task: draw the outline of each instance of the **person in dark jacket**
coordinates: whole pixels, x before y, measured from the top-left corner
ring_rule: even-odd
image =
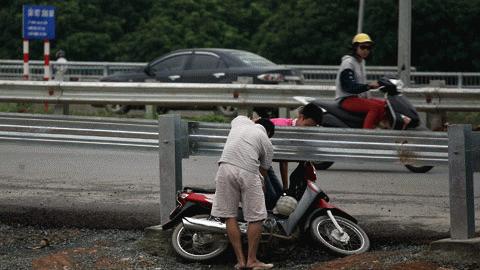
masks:
[[[352,53],[342,57],[342,61],[336,79],[336,99],[342,108],[348,111],[355,112],[366,113],[363,124],[363,128],[371,129],[375,128],[377,124],[385,118],[385,100],[373,98],[370,95],[369,90],[379,88],[378,82],[366,83],[365,61],[372,51],[374,43],[368,34],[362,33],[355,35],[352,41]]]

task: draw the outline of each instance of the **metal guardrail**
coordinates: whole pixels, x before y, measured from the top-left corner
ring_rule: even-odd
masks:
[[[124,72],[142,68],[146,66],[146,63],[133,63],[99,62],[67,61],[68,68],[65,75],[65,80],[80,81],[96,81],[105,76],[113,74],[117,72]],[[23,80],[23,61],[19,60],[0,60],[0,79],[19,80]],[[29,61],[30,79],[33,80],[43,80],[44,72],[43,61],[33,60]],[[53,69],[57,66],[57,61],[51,61],[51,68]]]
[[[113,74],[114,73],[140,69],[146,66],[147,63],[139,62],[132,63],[124,62],[95,62],[69,61],[67,70],[65,80],[82,81],[98,81],[101,77]],[[446,87],[467,88],[480,88],[480,73],[446,72],[420,72],[413,68],[411,69],[411,83],[412,87],[422,87],[430,85],[432,81],[444,81]],[[303,74],[307,84],[333,85],[334,84],[338,66],[332,65],[284,65],[284,66],[300,70]],[[23,62],[20,60],[0,60],[0,79],[21,80],[23,73]],[[368,80],[375,80],[384,75],[397,75],[397,67],[387,66],[367,66],[367,74]],[[43,66],[43,61],[34,61],[29,61],[30,65],[31,80],[43,80],[44,67]],[[53,69],[57,61],[51,61]]]
[[[258,107],[284,107],[293,108],[301,105],[292,97],[297,96],[306,96],[325,100],[333,99],[335,90],[333,86],[293,85],[222,84],[157,83],[122,83],[88,82],[65,82],[49,81],[45,82],[23,81],[0,81],[0,102],[41,102],[48,101],[52,103],[91,104],[144,104],[168,107],[197,106],[197,107],[232,106],[241,108]],[[467,111],[480,111],[480,89],[457,89],[428,87],[430,88],[414,88],[404,89],[404,93],[418,110],[425,111],[444,111],[448,110]],[[379,92],[374,92],[379,96]]]
[[[158,150],[158,122],[151,120],[132,120],[101,118],[86,118],[71,116],[60,116],[20,114],[0,113],[0,141],[30,143],[44,143],[64,145],[92,145],[100,147],[131,148],[149,150]]]
[[[449,141],[445,132],[413,131],[367,130],[314,127],[277,127],[272,142],[274,146],[275,159],[297,161],[305,160],[318,161],[346,161],[385,162],[395,162],[404,164],[427,165],[444,165],[448,164],[447,146]],[[192,122],[189,127],[190,155],[220,155],[230,128],[229,125],[221,124]]]
[[[451,220],[451,238],[463,240],[474,237],[475,231],[473,184],[473,171],[478,170],[480,157],[478,151],[471,153],[480,146],[480,133],[471,133],[471,126],[454,126],[449,133],[439,132],[387,131],[382,130],[338,129],[315,127],[279,127],[273,140],[275,158],[285,160],[330,160],[388,162],[398,162],[403,164],[438,165],[449,165]],[[179,117],[170,115],[161,116],[158,122],[150,120],[131,120],[84,117],[13,114],[0,113],[0,147],[2,142],[39,143],[43,144],[54,143],[74,145],[85,144],[114,147],[133,147],[140,149],[156,150],[160,152],[160,194],[161,206],[160,213],[162,221],[168,220],[169,211],[175,206],[175,192],[182,187],[181,168],[181,154],[199,155],[220,154],[229,132],[229,125],[193,122],[182,125]]]
[[[448,161],[447,150],[448,140],[445,132],[431,132],[375,130],[343,129],[316,127],[277,127],[275,136],[272,140],[275,151],[275,159],[285,160],[348,161],[398,162],[403,164],[428,165],[446,165]],[[71,145],[94,145],[100,147],[110,147],[131,148],[147,150],[157,150],[159,141],[158,121],[152,120],[144,120],[116,119],[92,117],[58,116],[0,113],[0,141],[9,141]],[[188,142],[185,146],[184,152],[190,155],[220,155],[230,128],[230,124],[221,124],[197,122],[188,122]]]

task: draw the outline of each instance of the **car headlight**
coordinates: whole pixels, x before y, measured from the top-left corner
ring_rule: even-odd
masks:
[[[264,81],[273,82],[283,82],[285,79],[284,75],[280,73],[264,73],[266,74],[261,74],[257,76],[257,78]]]

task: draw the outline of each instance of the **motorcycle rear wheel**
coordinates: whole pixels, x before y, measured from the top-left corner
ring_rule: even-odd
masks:
[[[184,224],[180,222],[175,228],[172,234],[172,247],[179,256],[189,261],[204,261],[209,260],[223,253],[228,247],[228,238],[224,235],[192,230],[188,230],[182,225]],[[199,218],[206,217],[206,215],[198,215],[194,218]]]
[[[409,165],[405,165],[406,168],[412,172],[417,173],[425,173],[429,171],[434,167],[432,166],[419,166]]]
[[[348,236],[347,239],[340,239],[342,238],[331,220],[328,216],[319,216],[313,220],[310,228],[312,236],[332,252],[341,255],[348,255],[359,254],[367,251],[370,246],[370,242],[368,236],[357,224],[347,219],[338,216],[334,216],[338,223]]]

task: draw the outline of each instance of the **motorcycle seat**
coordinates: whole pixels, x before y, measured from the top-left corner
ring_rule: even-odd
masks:
[[[184,187],[183,190],[185,191],[189,190],[196,193],[215,194],[215,190],[214,188],[210,188],[194,187]]]
[[[365,113],[359,113],[347,111],[340,107],[338,103],[336,102],[329,102],[317,100],[316,99],[313,103],[320,107],[324,109],[330,114],[335,116],[344,122],[350,127],[355,128],[361,128],[363,125],[363,121],[366,115]]]

